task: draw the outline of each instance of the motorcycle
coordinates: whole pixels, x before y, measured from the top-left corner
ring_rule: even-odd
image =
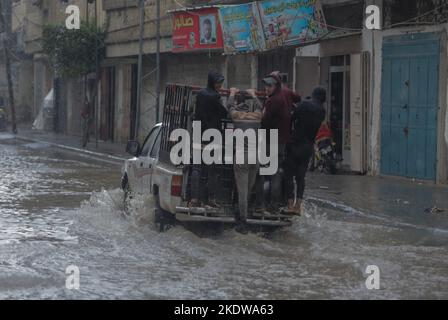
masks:
[[[311,162],[310,169],[312,171],[319,169],[323,173],[331,174],[333,175],[337,173],[338,169],[338,164],[343,161],[340,156],[336,152],[336,145],[333,139],[333,135],[329,125],[325,122],[320,129],[316,139],[314,156]]]

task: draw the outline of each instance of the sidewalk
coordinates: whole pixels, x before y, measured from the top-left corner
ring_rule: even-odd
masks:
[[[69,136],[53,133],[48,133],[40,131],[36,131],[24,126],[20,126],[16,138],[32,142],[43,143],[56,147],[70,151],[81,153],[102,159],[111,160],[115,162],[122,162],[130,157],[125,151],[127,146],[122,144],[117,144],[99,141],[97,148],[95,138],[91,138],[91,141],[85,149],[81,147],[80,137]]]
[[[334,210],[346,212],[347,216],[354,215],[362,215],[385,221],[393,221],[406,224],[424,226],[448,231],[448,186],[438,186],[409,179],[382,177],[375,177],[355,175],[328,175],[317,173],[308,173],[307,178],[307,185],[305,197],[309,202],[314,203],[320,207],[326,207]],[[434,208],[444,210],[437,213]]]

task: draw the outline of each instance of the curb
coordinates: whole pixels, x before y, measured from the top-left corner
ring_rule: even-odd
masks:
[[[119,162],[120,163],[121,163],[127,160],[127,159],[103,153],[91,151],[83,149],[72,147],[65,145],[50,142],[42,140],[35,139],[18,135],[15,135],[15,138],[26,141],[34,143],[39,143],[44,144],[64,150],[70,151],[83,154],[89,156],[94,157],[98,159],[106,162],[110,162],[109,160],[113,161],[115,163]]]

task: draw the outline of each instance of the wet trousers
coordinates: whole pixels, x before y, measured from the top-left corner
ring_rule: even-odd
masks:
[[[299,200],[303,199],[305,188],[305,178],[309,163],[313,154],[313,144],[308,142],[303,143],[291,144],[287,146],[287,155],[285,163],[285,168],[286,190],[288,199],[295,199],[296,196]],[[294,191],[294,180],[295,178],[297,188],[296,193]]]
[[[191,198],[196,199],[200,201],[203,199],[203,195],[208,197],[208,200],[216,200],[216,196],[218,181],[218,170],[216,165],[206,165],[202,164],[200,165],[193,165],[192,172],[192,179]],[[202,176],[203,172],[207,174],[207,182],[205,185],[202,183]],[[205,193],[205,186],[207,191]]]
[[[254,187],[257,178],[259,167],[258,165],[244,164],[246,165],[234,165],[234,171],[236,184],[238,192],[239,209],[240,217],[241,221],[246,221],[248,217],[248,209],[250,196]]]
[[[286,145],[280,144],[278,148],[278,162],[279,168],[275,175],[269,177],[265,176],[258,175],[256,182],[256,204],[258,209],[265,209],[266,205],[266,196],[264,186],[267,181],[270,181],[270,196],[271,206],[276,207],[280,207],[284,204],[285,200],[284,195],[284,169],[286,158]]]

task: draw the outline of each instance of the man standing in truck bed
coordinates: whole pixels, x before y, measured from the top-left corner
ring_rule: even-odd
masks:
[[[223,106],[220,93],[225,79],[223,75],[215,71],[210,71],[208,75],[208,83],[207,87],[198,93],[196,99],[196,106],[194,116],[194,121],[200,121],[201,123],[202,133],[209,129],[216,129],[222,132],[222,119],[227,118],[227,109]],[[194,165],[192,173],[192,185],[190,207],[201,207],[201,178],[203,169],[207,171],[208,181],[207,185],[208,197],[208,206],[212,208],[218,208],[219,206],[216,201],[218,178],[218,174],[216,165]],[[201,146],[195,146],[193,143],[193,148],[197,147],[201,148]]]
[[[257,151],[258,131],[261,127],[262,109],[262,105],[257,97],[254,89],[247,90],[248,98],[253,100],[252,106],[246,103],[243,93],[238,95],[239,91],[237,88],[230,88],[230,96],[228,100],[228,107],[229,113],[233,121],[235,129],[240,129],[245,133],[250,130],[253,130],[255,141],[246,138],[243,146],[237,146],[236,153],[244,154],[244,163],[234,163],[234,171],[238,194],[239,206],[239,217],[242,224],[246,223],[248,216],[248,209],[249,199],[257,178],[258,171],[260,167],[258,163]]]
[[[268,98],[265,103],[262,121],[262,128],[269,130],[278,130],[279,139],[278,144],[278,155],[279,171],[271,179],[271,202],[272,208],[275,212],[282,207],[286,201],[283,191],[283,171],[286,149],[286,145],[290,142],[291,134],[291,115],[294,109],[294,103],[299,103],[301,99],[300,95],[292,91],[282,84],[282,80],[279,71],[274,71],[263,80]],[[270,143],[277,143],[277,141],[270,141]],[[258,183],[265,184],[262,181]]]

